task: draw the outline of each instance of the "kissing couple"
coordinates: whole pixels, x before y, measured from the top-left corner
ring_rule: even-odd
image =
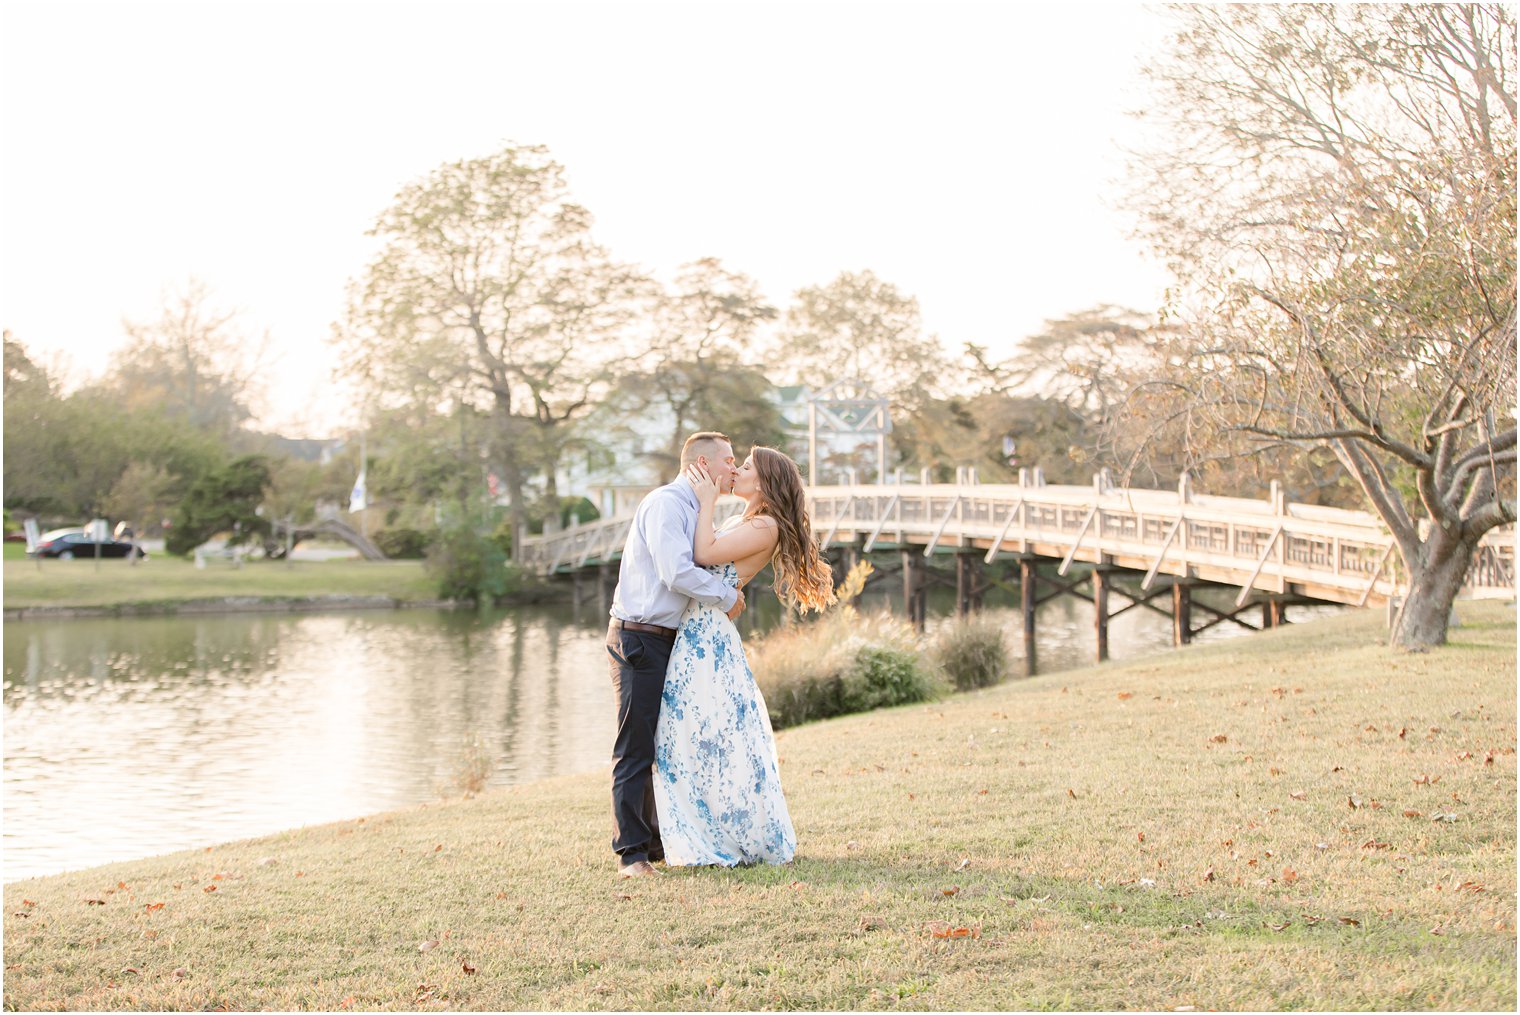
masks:
[[[743,586],[769,563],[773,570],[773,587],[786,609],[821,610],[834,600],[833,577],[812,535],[801,474],[794,460],[774,449],[759,446],[737,467],[730,439],[708,430],[689,436],[681,453],[682,474],[640,501],[623,551],[607,640],[617,711],[612,790],[614,842],[621,877],[658,876],[654,863],[684,866],[789,862],[797,842],[782,791],[772,725],[733,621],[745,607]],[[744,512],[714,529],[714,507],[720,492],[744,499]]]

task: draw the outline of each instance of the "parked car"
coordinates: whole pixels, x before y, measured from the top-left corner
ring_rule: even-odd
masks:
[[[38,557],[49,557],[62,559],[95,558],[96,546],[84,528],[64,528],[43,533],[39,538],[37,546],[31,555]],[[134,555],[143,559],[148,555],[132,540],[114,539],[99,544],[99,556],[103,558],[122,558]]]

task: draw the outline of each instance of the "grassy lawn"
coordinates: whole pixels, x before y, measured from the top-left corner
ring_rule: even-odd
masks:
[[[1504,604],[1465,605],[1451,646],[1424,655],[1390,655],[1380,612],[1348,615],[1122,664],[1028,679],[940,701],[803,726],[780,734],[781,767],[800,841],[799,859],[783,868],[672,870],[663,878],[621,883],[613,877],[606,772],[505,789],[477,798],[6,886],[4,1003],[8,1009],[1011,1009],[1513,1009],[1516,1001],[1516,786],[1515,611]]]
[[[423,571],[420,561],[373,562],[350,560],[274,562],[252,561],[239,568],[224,560],[198,570],[192,562],[159,554],[135,565],[125,559],[101,560],[41,560],[10,558],[8,545],[4,568],[4,602],[6,608],[59,607],[167,606],[192,600],[243,597],[387,596],[407,602],[436,599],[436,585]]]

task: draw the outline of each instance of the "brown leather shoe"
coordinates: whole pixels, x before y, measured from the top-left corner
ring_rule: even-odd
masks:
[[[641,860],[619,868],[619,876],[623,878],[629,878],[653,876],[658,877],[663,875],[647,860]]]

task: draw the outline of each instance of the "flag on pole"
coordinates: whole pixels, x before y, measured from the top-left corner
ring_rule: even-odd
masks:
[[[361,463],[361,468],[350,495],[350,505],[349,509],[351,513],[365,510],[367,506],[366,473],[366,465]]]

